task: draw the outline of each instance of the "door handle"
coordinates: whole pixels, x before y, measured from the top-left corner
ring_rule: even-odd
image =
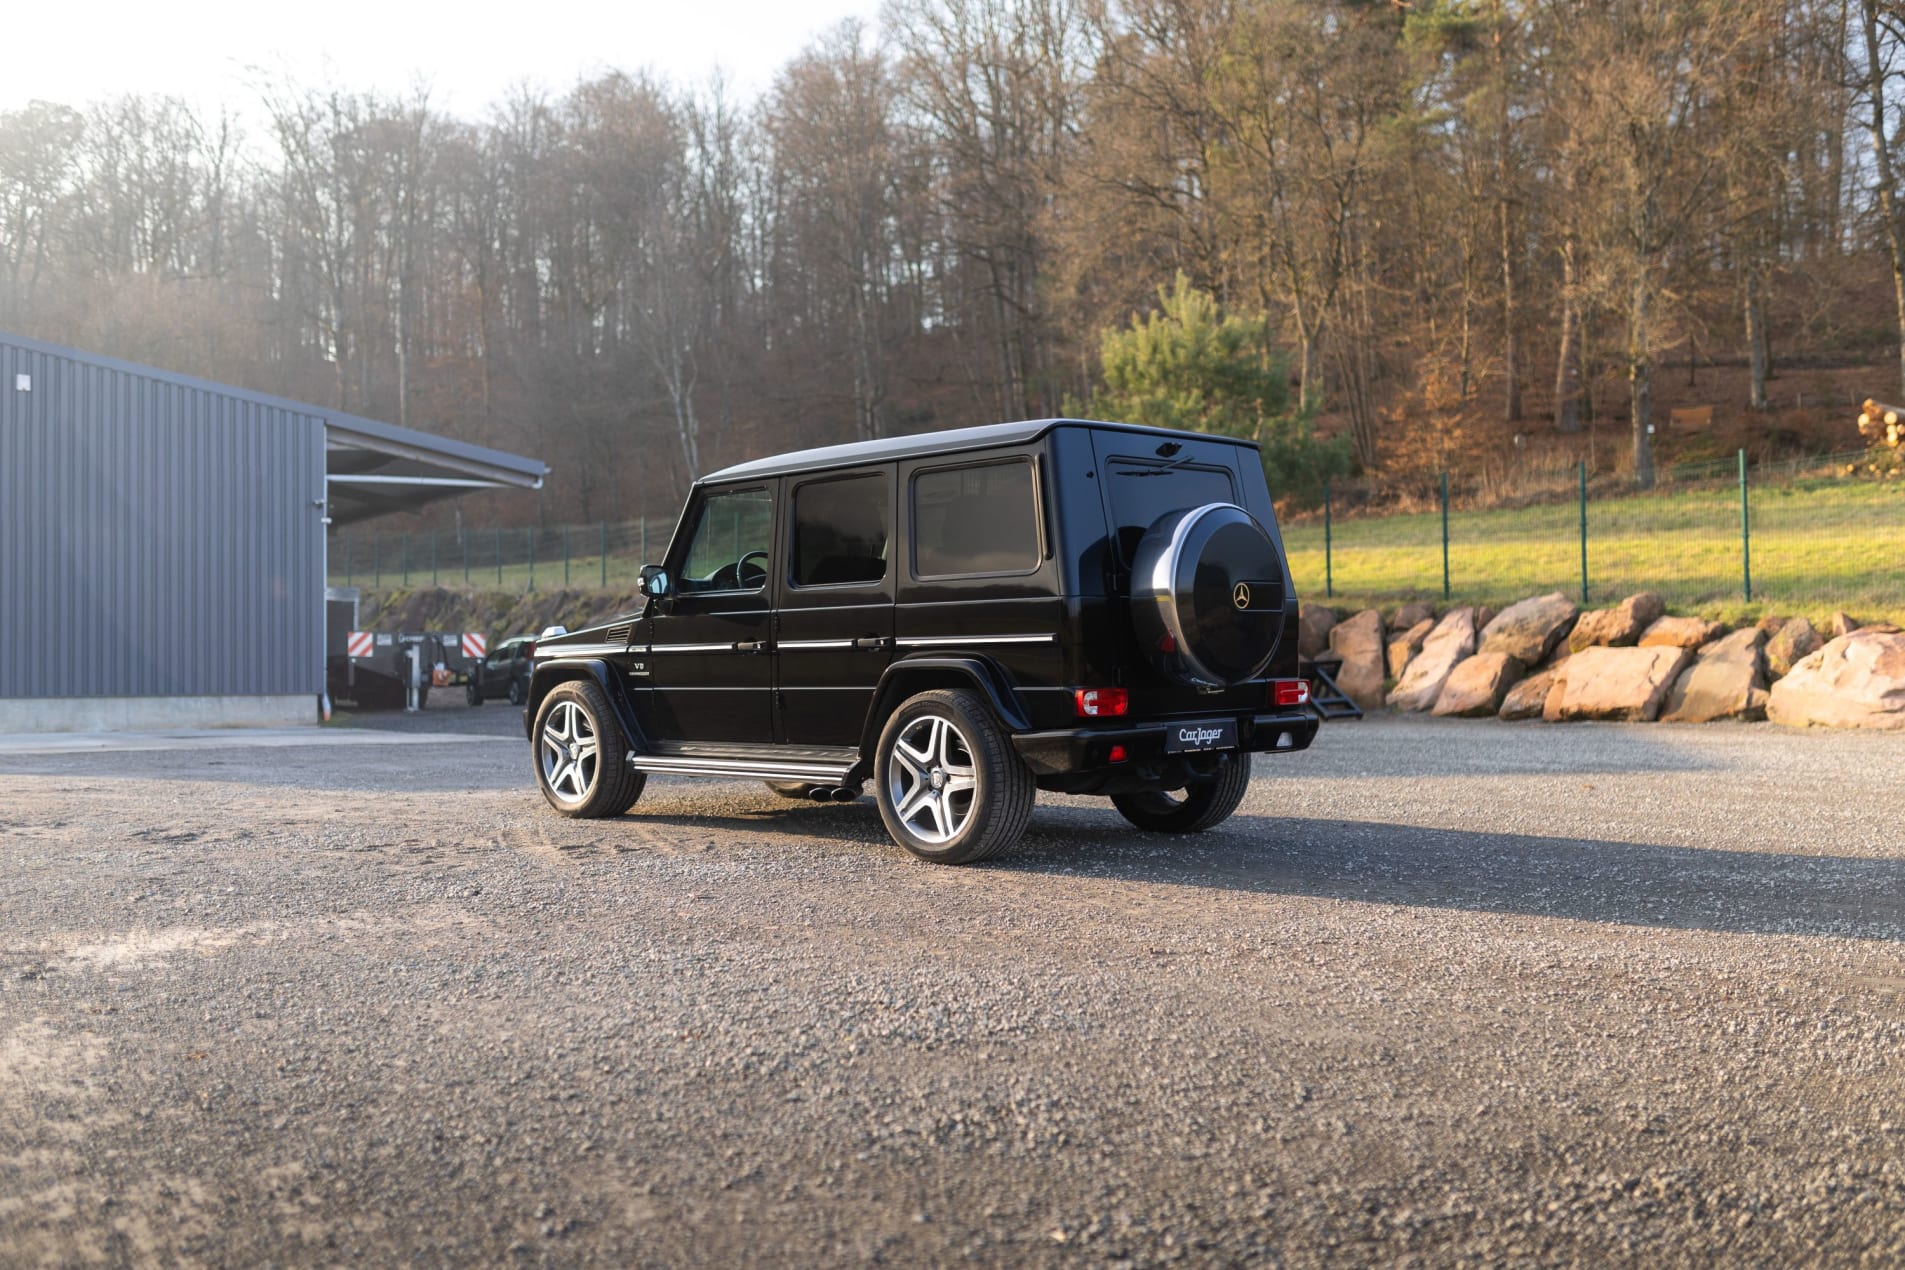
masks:
[[[855,639],[852,646],[858,650],[867,650],[874,651],[881,650],[887,647],[889,641],[884,637],[875,636]]]
[[[757,654],[766,651],[768,645],[766,641],[741,641],[734,644],[734,650],[738,652]]]

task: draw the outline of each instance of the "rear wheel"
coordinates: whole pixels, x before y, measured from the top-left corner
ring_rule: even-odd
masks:
[[[467,704],[471,707],[480,707],[484,702],[479,679],[473,676],[469,681],[466,690],[466,696]]]
[[[570,818],[602,818],[621,815],[638,800],[645,784],[645,775],[628,769],[628,743],[600,687],[590,680],[576,680],[560,684],[547,695],[538,711],[534,731],[534,767],[540,789],[552,808]]]
[[[508,690],[508,702],[514,706],[522,706],[526,699],[526,683],[521,677],[512,677]]]
[[[967,690],[935,690],[911,697],[889,718],[878,745],[874,786],[882,817],[893,839],[915,856],[938,863],[961,864],[984,860],[1013,846],[1023,834],[1037,794],[1033,778],[980,696]]]
[[[1140,829],[1163,833],[1195,833],[1214,827],[1234,813],[1246,793],[1250,776],[1250,755],[1246,752],[1231,754],[1214,778],[1189,784],[1181,793],[1157,791],[1112,796],[1111,802],[1127,820]]]

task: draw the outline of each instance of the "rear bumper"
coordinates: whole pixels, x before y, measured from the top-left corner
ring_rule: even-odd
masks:
[[[1107,770],[1114,767],[1140,769],[1186,758],[1180,754],[1166,754],[1166,734],[1179,720],[1126,725],[1018,733],[1011,738],[1023,761],[1035,775],[1046,776]],[[1237,716],[1239,750],[1247,752],[1294,752],[1309,748],[1320,723],[1312,714],[1304,713]],[[1127,759],[1113,766],[1108,755],[1114,745],[1125,746]]]

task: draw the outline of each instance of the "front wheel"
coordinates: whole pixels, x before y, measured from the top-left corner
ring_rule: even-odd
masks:
[[[479,680],[472,676],[466,688],[466,696],[467,704],[471,707],[480,707],[484,702]]]
[[[645,775],[627,767],[628,743],[601,688],[590,680],[576,680],[560,684],[547,695],[538,711],[534,731],[534,768],[539,786],[547,802],[559,813],[570,818],[603,818],[621,815],[637,801],[645,785]]]
[[[1037,794],[1033,778],[981,697],[968,690],[934,690],[911,697],[887,720],[876,755],[875,792],[882,817],[894,841],[916,856],[934,863],[961,864],[984,860],[1012,847],[1024,833]]]
[[[508,694],[508,701],[513,706],[522,706],[526,699],[526,683],[521,677],[513,677],[509,683]]]
[[[1251,759],[1249,752],[1239,752],[1229,756],[1214,778],[1189,784],[1181,794],[1156,791],[1111,796],[1112,805],[1133,825],[1147,831],[1163,833],[1196,833],[1212,828],[1233,814],[1246,793],[1250,776]]]

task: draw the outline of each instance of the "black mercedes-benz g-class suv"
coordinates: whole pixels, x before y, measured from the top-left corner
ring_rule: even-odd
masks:
[[[638,800],[648,774],[760,778],[784,796],[852,801],[871,778],[883,820],[896,842],[926,860],[964,864],[1010,847],[1024,831],[1038,789],[1107,797],[1133,825],[1162,833],[1202,831],[1231,815],[1245,794],[1252,752],[1304,750],[1317,730],[1298,665],[1295,598],[1256,446],[1209,435],[1086,421],[1044,419],[806,450],[743,463],[697,481],[663,563],[643,567],[643,608],[587,630],[546,632],[537,643],[525,717],[539,787],[554,810],[571,817],[619,816]]]

